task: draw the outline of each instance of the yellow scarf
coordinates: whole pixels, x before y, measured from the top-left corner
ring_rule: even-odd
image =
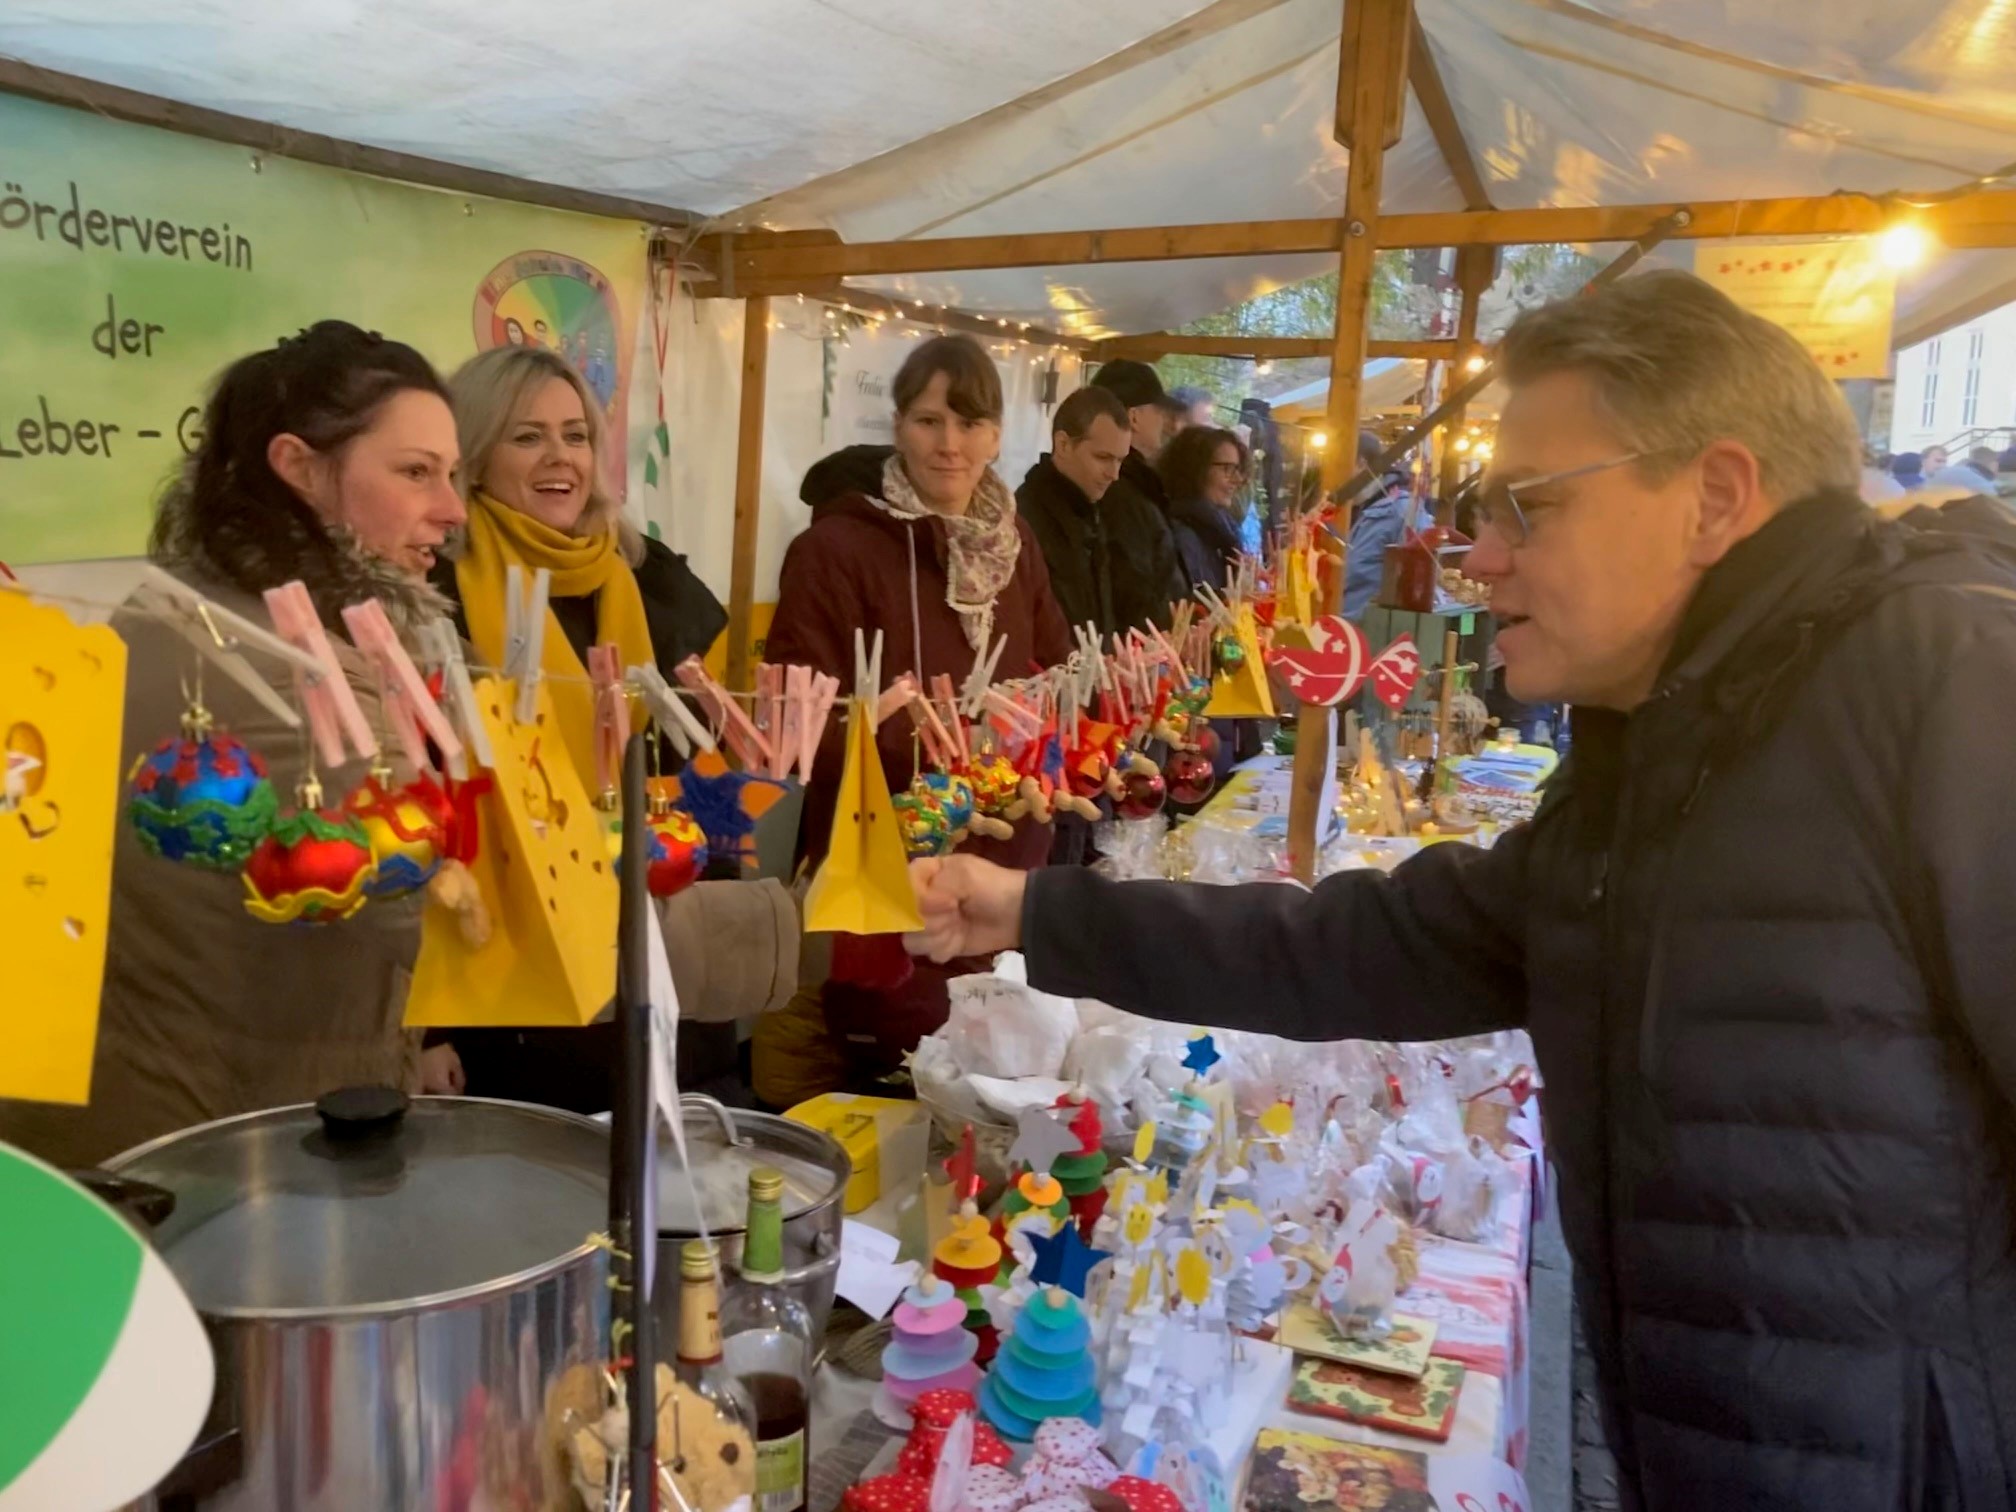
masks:
[[[471,496],[465,550],[456,564],[457,582],[471,641],[485,665],[501,667],[504,652],[506,569],[515,563],[529,573],[543,567],[551,572],[551,598],[595,596],[597,643],[616,642],[627,666],[656,664],[647,619],[635,575],[621,553],[614,529],[587,538],[567,535],[478,491]],[[594,698],[586,670],[549,607],[542,649],[542,665],[565,744],[584,786],[593,794],[596,782]]]

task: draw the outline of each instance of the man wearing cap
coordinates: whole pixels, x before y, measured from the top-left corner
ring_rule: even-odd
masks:
[[[1167,516],[1166,496],[1151,460],[1163,442],[1167,396],[1154,369],[1142,361],[1120,360],[1103,364],[1092,384],[1113,394],[1127,409],[1132,444],[1118,477],[1101,499],[1100,508],[1111,549],[1113,623],[1097,626],[1103,634],[1151,624],[1167,629],[1171,621],[1171,603],[1189,595]]]

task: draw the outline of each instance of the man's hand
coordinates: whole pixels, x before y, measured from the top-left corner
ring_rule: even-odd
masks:
[[[973,858],[956,855],[912,861],[910,871],[924,923],[923,932],[906,936],[905,943],[913,954],[927,956],[939,964],[961,956],[988,956],[1020,945],[1021,919],[1027,874]]]
[[[425,1049],[420,1057],[421,1092],[431,1095],[462,1095],[466,1087],[465,1073],[457,1051],[452,1044],[444,1043]]]

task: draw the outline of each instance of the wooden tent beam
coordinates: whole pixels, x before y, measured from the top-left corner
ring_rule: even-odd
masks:
[[[770,299],[759,296],[745,301],[732,543],[728,637],[725,659],[726,686],[737,691],[753,687],[754,644],[753,627],[754,586],[761,503],[762,464],[770,318]]]
[[[1349,148],[1326,425],[1332,443],[1323,450],[1322,479],[1326,492],[1343,484],[1356,466],[1358,434],[1386,144],[1398,135],[1392,128],[1405,97],[1412,0],[1344,0],[1340,44],[1338,136]],[[1323,809],[1336,777],[1336,710],[1306,706],[1298,718],[1288,826],[1288,863],[1291,874],[1305,884],[1314,882]],[[1339,613],[1346,561],[1326,546],[1329,571],[1319,577],[1318,615]]]
[[[1113,337],[1092,343],[1089,354],[1098,361],[1131,358],[1151,361],[1166,355],[1180,355],[1277,360],[1330,356],[1333,351],[1334,337],[1203,336],[1174,332],[1152,332]],[[1455,342],[1448,340],[1368,340],[1366,358],[1406,358],[1428,360],[1449,360],[1455,353]]]
[[[456,192],[662,226],[681,227],[699,224],[702,218],[686,210],[610,194],[557,185],[303,131],[100,82],[0,56],[0,91],[100,115],[111,119],[196,136],[279,157]]]
[[[1453,365],[1453,382],[1460,385],[1470,375],[1465,369],[1472,357],[1482,358],[1483,350],[1476,337],[1482,297],[1497,276],[1498,260],[1495,249],[1471,246],[1458,249],[1456,278],[1460,304]],[[1466,422],[1468,405],[1459,405],[1450,415],[1442,431],[1439,493],[1444,514],[1453,512],[1453,494],[1459,480],[1462,459],[1451,444]]]
[[[1487,211],[1494,208],[1480,170],[1466,140],[1418,13],[1412,18],[1408,67],[1409,81],[1439,149],[1469,211]]]
[[[1680,240],[1870,234],[1909,216],[1950,248],[2016,247],[2016,190],[1984,190],[1918,209],[1859,194],[1702,203],[1444,212],[1382,216],[1373,232],[1379,248],[1542,245],[1633,241],[1676,211],[1691,219],[1671,234]],[[722,292],[811,292],[821,281],[854,276],[1340,252],[1346,220],[1313,218],[849,244],[837,241],[771,244],[741,236],[727,250],[733,273]]]

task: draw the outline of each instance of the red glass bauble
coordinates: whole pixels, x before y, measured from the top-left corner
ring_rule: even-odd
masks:
[[[1067,773],[1067,780],[1071,792],[1080,798],[1096,799],[1104,793],[1106,780],[1110,770],[1110,763],[1103,752],[1091,751],[1072,763]]]
[[[1222,743],[1219,735],[1215,728],[1207,722],[1200,722],[1193,735],[1199,751],[1207,761],[1215,765],[1219,757]]]
[[[1178,804],[1187,805],[1199,804],[1209,797],[1215,784],[1215,773],[1211,760],[1198,750],[1180,750],[1173,753],[1163,767],[1163,776],[1168,797]]]
[[[1154,773],[1135,771],[1128,774],[1123,780],[1123,790],[1116,806],[1121,817],[1135,820],[1148,818],[1163,810],[1168,794],[1168,789],[1162,776]]]

